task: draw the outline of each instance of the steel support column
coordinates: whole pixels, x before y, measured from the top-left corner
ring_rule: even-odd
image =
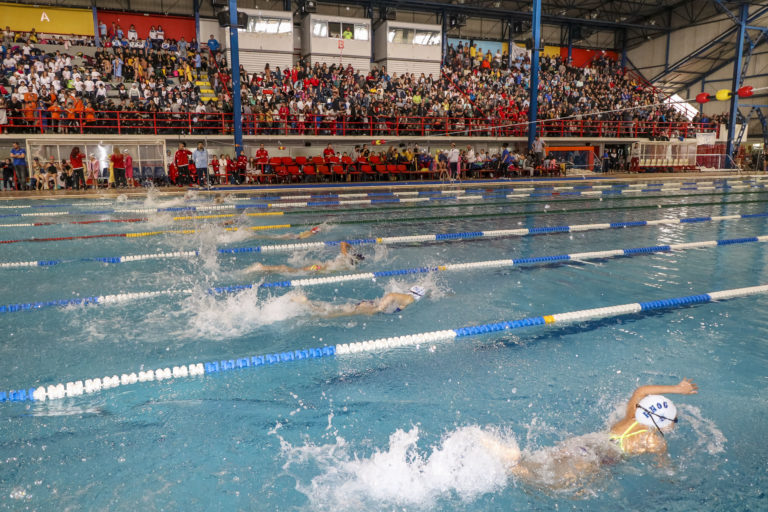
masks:
[[[731,88],[732,94],[730,102],[730,109],[728,123],[727,153],[727,159],[726,166],[733,169],[735,166],[734,154],[737,149],[734,144],[734,138],[738,112],[738,96],[736,92],[740,86],[742,71],[741,67],[746,35],[746,28],[748,23],[749,3],[741,3],[740,10],[736,55],[734,63],[732,86]]]
[[[567,58],[569,62],[572,60],[573,42],[573,25],[568,25],[567,30],[568,34],[567,45]]]
[[[442,12],[442,28],[441,39],[442,55],[442,59],[443,65],[446,61],[445,60],[447,55],[448,47],[448,40],[447,36],[448,28],[448,20],[447,13],[444,9]]]
[[[243,150],[242,116],[239,53],[239,41],[237,13],[237,0],[229,0],[230,28],[230,64],[232,72],[233,115],[235,155],[239,156]]]
[[[539,60],[539,55],[541,43],[541,0],[533,0],[532,13],[532,31],[533,45],[531,57],[530,96],[529,115],[528,148],[530,150],[533,144],[536,134],[538,111]]]
[[[194,12],[195,24],[196,40],[198,44],[198,51],[200,46],[201,41],[200,26],[200,0],[193,0],[193,8]]]
[[[512,50],[514,43],[514,37],[513,39],[514,31],[514,21],[511,17],[507,21],[508,26],[507,29],[508,59],[507,65],[510,70],[513,62]]]
[[[94,0],[90,3],[92,4],[92,10],[94,29],[94,37],[95,35],[94,41],[96,47],[100,47],[101,43],[99,29],[99,24],[96,4]]]
[[[627,31],[623,29],[622,34],[622,45],[621,62],[621,66],[622,68],[626,68],[627,62]]]

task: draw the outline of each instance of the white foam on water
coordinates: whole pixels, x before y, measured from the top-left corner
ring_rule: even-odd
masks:
[[[700,451],[703,447],[711,455],[725,452],[725,443],[728,441],[722,431],[718,429],[715,423],[711,420],[704,417],[701,412],[700,408],[690,405],[682,404],[678,406],[682,412],[681,419],[690,424],[696,435],[696,451]]]
[[[282,451],[287,460],[284,469],[293,473],[299,466],[308,466],[320,472],[305,484],[298,478],[297,489],[307,496],[313,510],[379,510],[395,506],[423,509],[432,509],[440,499],[458,499],[469,502],[481,495],[497,491],[505,487],[509,478],[504,459],[483,441],[489,437],[496,442],[517,447],[513,439],[496,431],[473,426],[462,427],[446,433],[439,442],[423,450],[417,447],[420,435],[418,426],[406,431],[399,429],[390,435],[388,447],[375,450],[370,456],[361,457],[354,453],[351,446],[341,437],[337,437],[334,443],[322,445],[307,444],[295,447],[281,439]]]
[[[188,330],[187,335],[197,338],[208,337],[215,339],[223,339],[244,335],[262,326],[302,316],[309,316],[306,306],[292,300],[299,295],[295,290],[274,297],[254,284],[254,288],[243,290],[237,293],[217,296],[206,293],[196,293],[184,302],[184,310],[189,319],[187,326]]]

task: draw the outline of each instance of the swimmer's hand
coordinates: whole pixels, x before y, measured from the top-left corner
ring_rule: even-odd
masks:
[[[687,378],[683,378],[677,386],[677,393],[682,394],[698,394],[698,387],[692,380]]]

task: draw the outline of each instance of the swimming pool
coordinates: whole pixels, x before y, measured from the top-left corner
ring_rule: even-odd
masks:
[[[146,509],[369,510],[547,510],[558,508],[601,510],[720,510],[765,508],[766,362],[766,296],[754,297],[564,325],[542,326],[366,353],[319,357],[185,378],[139,383],[54,401],[1,403],[0,508],[135,510],[137,502]],[[334,257],[338,246],[269,252],[218,252],[222,249],[298,243],[294,240],[259,240],[265,232],[226,231],[221,219],[172,220],[177,211],[141,214],[150,220],[142,223],[58,224],[0,228],[2,240],[158,231],[187,227],[197,232],[128,238],[111,237],[0,245],[0,262],[59,261],[58,265],[0,269],[7,284],[0,289],[0,305],[171,289],[172,294],[85,306],[51,307],[0,314],[6,341],[0,348],[0,389],[8,390],[253,355],[268,354],[734,288],[768,283],[765,243],[750,243],[612,258],[398,275],[304,287],[268,287],[211,295],[212,288],[297,278],[279,275],[245,276],[241,269],[257,261],[299,266]],[[768,195],[717,191],[716,196],[688,197],[685,191],[626,199],[610,196],[570,203],[565,195],[466,205],[439,202],[440,208],[407,209],[379,203],[335,215],[333,206],[320,207],[327,215],[289,207],[291,225],[323,224],[320,233],[306,242],[513,229],[766,213]],[[637,384],[674,384],[685,375],[700,384],[699,395],[672,397],[681,410],[679,426],[669,438],[670,460],[660,464],[654,457],[638,457],[610,467],[582,489],[556,492],[526,486],[507,475],[496,458],[477,443],[477,429],[487,430],[532,452],[573,436],[607,429]],[[524,258],[768,235],[766,216],[735,219],[518,236],[469,238],[357,246],[367,258],[355,269],[338,274],[441,266],[464,262]],[[290,298],[301,292],[316,300],[341,302],[370,299],[419,283],[430,291],[425,299],[395,315],[315,319]],[[129,205],[152,209],[208,204],[205,196],[172,199],[154,196],[146,201],[93,199],[103,211]],[[64,199],[44,201],[51,211],[70,211],[66,218],[46,217],[46,222],[128,218],[131,213],[84,214],[96,209]],[[91,258],[196,251],[195,256],[103,263]],[[270,217],[235,217],[238,226],[283,224]],[[1,213],[24,211],[39,201],[12,201]],[[268,232],[300,232],[300,227]]]

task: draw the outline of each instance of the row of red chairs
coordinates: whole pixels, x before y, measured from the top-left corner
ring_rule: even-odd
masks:
[[[388,164],[382,163],[380,157],[360,158],[355,162],[349,156],[324,158],[319,156],[313,157],[306,157],[300,156],[295,158],[289,157],[273,157],[265,161],[256,161],[266,169],[270,169],[272,173],[263,172],[255,178],[262,182],[276,177],[282,181],[298,181],[304,179],[323,179],[327,180],[362,177],[379,179],[391,176],[397,177],[401,175],[421,175],[425,173],[416,169],[414,164]]]

